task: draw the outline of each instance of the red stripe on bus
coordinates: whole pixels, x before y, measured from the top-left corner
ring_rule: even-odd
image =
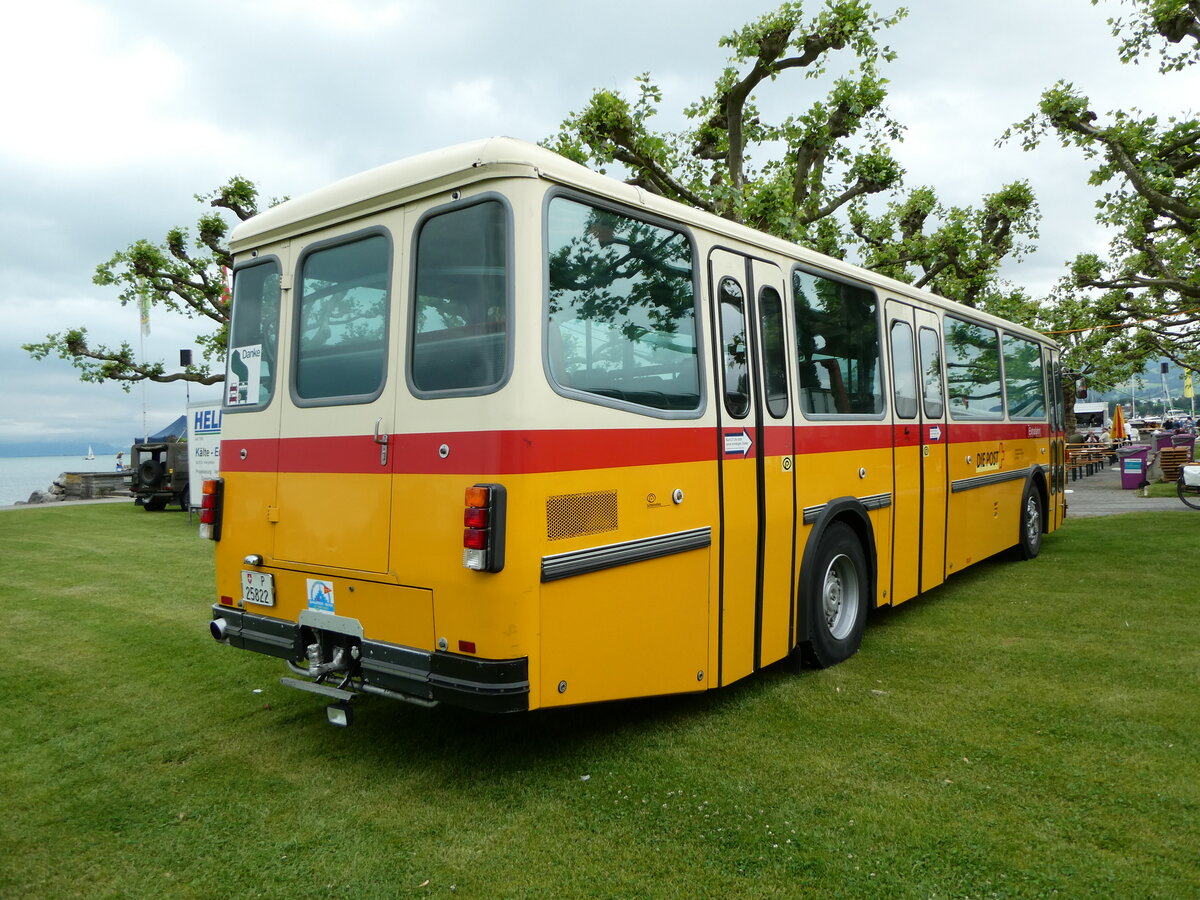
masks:
[[[386,464],[381,464],[382,446],[370,435],[222,441],[221,466],[223,472],[275,472],[351,474],[521,474],[682,463],[715,460],[721,452],[725,433],[742,433],[739,428],[681,427],[645,429],[503,431],[394,434],[388,437]],[[794,451],[791,426],[770,424],[763,430],[766,456],[866,451],[915,444],[919,440],[916,422],[896,424],[808,424],[796,426]],[[973,423],[969,424],[940,424],[942,444],[1028,439],[1038,428],[1048,435],[1046,424]],[[763,449],[752,445],[744,456],[754,458]]]
[[[520,432],[494,432],[393,435],[397,455],[395,461],[396,471],[415,474],[474,473],[517,474],[692,462],[713,459],[715,452],[716,436],[711,428],[681,428],[598,430],[535,430]],[[446,449],[446,458],[442,458],[442,447]]]
[[[389,435],[387,465],[381,465],[381,445],[370,435],[239,441],[222,441],[222,470],[228,472],[356,473],[373,474],[388,471],[407,474],[517,474],[701,461],[715,459],[717,436],[711,428],[672,428],[664,429],[578,430],[437,433]],[[271,453],[272,444],[278,444],[278,452]]]
[[[947,429],[951,442],[958,443],[1003,440],[1022,440],[1032,438],[1049,438],[1049,425],[1045,423],[998,423],[951,423],[947,426],[943,426],[943,430]]]
[[[872,450],[892,447],[892,426],[888,424],[854,425],[837,424],[823,424],[798,427],[796,431],[796,452],[801,454]]]

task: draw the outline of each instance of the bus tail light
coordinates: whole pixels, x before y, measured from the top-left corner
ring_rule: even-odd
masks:
[[[202,498],[199,516],[200,522],[199,534],[201,538],[219,541],[221,536],[221,526],[223,499],[223,478],[204,480],[202,487]]]
[[[502,484],[478,484],[467,488],[465,498],[463,544],[463,566],[474,571],[499,572],[504,568],[504,554],[506,502],[506,490]]]

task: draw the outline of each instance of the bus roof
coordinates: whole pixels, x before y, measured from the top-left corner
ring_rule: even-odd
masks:
[[[831,273],[863,281],[865,271],[874,285],[901,297],[914,297],[950,310],[968,308],[933,293],[807,249],[802,246],[660,196],[593,171],[540,146],[510,137],[491,137],[420,154],[370,169],[274,206],[235,227],[230,236],[231,251],[236,255],[276,240],[298,235],[338,222],[349,221],[426,196],[470,184],[500,178],[541,178],[606,198],[789,257]],[[1055,344],[1052,340],[1034,331],[971,308],[969,316]]]

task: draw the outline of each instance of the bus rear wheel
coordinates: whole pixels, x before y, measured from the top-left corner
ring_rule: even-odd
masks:
[[[806,581],[805,595],[809,622],[809,637],[803,648],[804,660],[821,668],[832,666],[852,656],[859,648],[866,622],[869,585],[867,565],[860,541],[852,529],[843,523],[834,523],[822,535],[811,572]]]

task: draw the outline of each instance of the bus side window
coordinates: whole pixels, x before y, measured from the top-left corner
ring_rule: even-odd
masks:
[[[861,286],[831,279],[796,269],[792,277],[801,407],[804,414],[834,414],[875,417],[883,413],[884,403],[880,369],[881,345],[877,297],[873,291]]]
[[[947,315],[945,322],[947,381],[950,414],[952,418],[960,420],[998,420],[1003,418],[1003,404],[1000,365],[999,339],[996,329],[953,317]]]
[[[1003,339],[1005,383],[1008,414],[1014,418],[1044,418],[1046,414],[1045,382],[1042,370],[1040,346],[1036,343],[1006,334]]]
[[[891,326],[891,340],[894,402],[896,415],[902,418],[915,418],[918,412],[917,399],[916,374],[914,367],[914,347],[911,327],[906,322],[894,321]]]
[[[700,392],[692,245],[684,233],[627,216],[617,211],[558,196],[551,198],[547,211],[547,310],[546,363],[552,384],[578,398],[609,404],[632,404],[668,414],[699,409]]]
[[[944,412],[944,396],[943,392],[940,343],[936,331],[924,327],[920,329],[919,338],[920,370],[922,374],[924,415],[930,419],[940,419]]]
[[[747,357],[745,308],[743,290],[733,279],[725,278],[720,282],[718,293],[721,325],[722,353],[724,376],[724,406],[732,417],[739,418],[746,416],[750,403],[748,362]]]
[[[763,365],[767,408],[771,416],[777,419],[785,417],[789,407],[786,351],[782,303],[779,293],[773,287],[764,287],[760,293],[760,320],[763,349]]]

